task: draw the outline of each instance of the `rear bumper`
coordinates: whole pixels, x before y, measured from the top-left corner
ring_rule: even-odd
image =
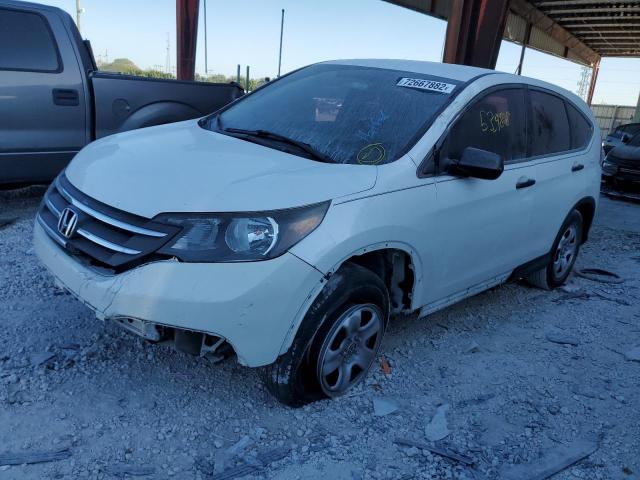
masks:
[[[50,272],[75,296],[93,310],[100,319],[127,317],[178,328],[203,332],[222,337],[233,347],[241,364],[254,367],[272,363],[285,347],[291,329],[298,325],[320,284],[323,274],[288,252],[277,259],[259,262],[203,264],[162,261],[147,264],[118,275],[104,275],[82,264],[51,240],[37,222],[34,228],[34,244],[37,255]]]

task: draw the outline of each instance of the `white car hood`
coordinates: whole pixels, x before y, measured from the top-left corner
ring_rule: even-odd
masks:
[[[72,184],[84,193],[115,208],[150,218],[163,212],[226,212],[259,211],[289,208],[324,201],[370,189],[376,184],[377,167],[356,165],[326,164],[202,129],[194,120],[117,134],[94,142],[77,154],[66,170],[67,177]]]

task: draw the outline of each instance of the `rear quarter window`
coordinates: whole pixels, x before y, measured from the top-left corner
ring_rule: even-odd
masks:
[[[57,48],[46,20],[39,14],[29,12],[0,9],[0,69],[5,70],[37,71],[44,72],[54,72],[59,70],[59,62]]]
[[[534,90],[530,90],[531,114],[530,156],[548,155],[570,150],[571,148],[571,139],[569,123],[564,101],[557,96]]]
[[[571,130],[571,149],[585,148],[591,139],[592,129],[592,125],[575,107],[567,102],[566,104]]]

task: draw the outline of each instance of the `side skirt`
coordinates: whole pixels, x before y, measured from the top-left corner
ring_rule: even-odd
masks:
[[[473,286],[444,298],[423,306],[420,310],[419,317],[423,317],[445,308],[466,298],[473,296],[500,284],[504,283],[510,276],[510,272],[508,273],[499,275],[489,280]]]

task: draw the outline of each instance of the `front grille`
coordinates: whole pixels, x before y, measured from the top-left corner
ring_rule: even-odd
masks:
[[[116,271],[122,271],[144,262],[151,257],[178,232],[179,228],[157,222],[113,208],[82,193],[72,185],[63,174],[58,177],[47,191],[37,217],[39,223],[51,238],[71,253],[82,257],[93,265],[110,268]],[[65,229],[60,225],[62,213],[69,209],[77,222],[75,226],[66,232],[68,236],[64,236]]]

